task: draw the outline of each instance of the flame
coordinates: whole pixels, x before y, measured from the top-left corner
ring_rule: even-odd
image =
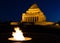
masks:
[[[24,38],[23,33],[20,29],[19,27],[14,27],[15,32],[12,32],[12,36],[14,36],[7,39],[13,41],[26,41],[31,40],[33,39],[29,37],[25,37]]]
[[[15,40],[22,40],[20,41],[24,40],[25,40],[25,39],[22,32],[19,27],[16,27],[14,28],[15,32],[12,32],[12,36],[13,36]]]

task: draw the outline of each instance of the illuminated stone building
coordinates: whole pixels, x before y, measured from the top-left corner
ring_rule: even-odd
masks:
[[[27,12],[22,14],[22,18],[21,22],[32,22],[36,24],[37,25],[44,25],[53,24],[53,22],[46,22],[46,18],[43,12],[38,8],[37,4],[34,4],[26,11]]]

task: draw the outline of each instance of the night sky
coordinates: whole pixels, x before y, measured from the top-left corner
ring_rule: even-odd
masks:
[[[60,21],[60,0],[0,0],[0,21],[4,21],[2,22],[9,21],[20,21],[21,19],[22,12],[23,14],[32,4],[36,3],[38,6],[42,11],[42,13],[43,11],[47,19],[47,21],[57,22]]]

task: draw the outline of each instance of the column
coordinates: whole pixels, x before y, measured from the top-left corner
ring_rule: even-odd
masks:
[[[38,15],[36,18],[36,21],[38,21]]]
[[[28,22],[28,17],[26,17],[26,21]]]

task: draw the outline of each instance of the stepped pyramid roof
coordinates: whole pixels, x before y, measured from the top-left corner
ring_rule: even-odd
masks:
[[[28,13],[28,12],[32,13],[30,12],[42,12],[38,6],[37,4],[33,4],[26,12]]]
[[[30,9],[34,9],[38,8],[37,4],[33,4],[30,8]]]
[[[52,22],[48,22],[46,21],[46,17],[39,7],[38,6],[37,4],[33,4],[26,12],[27,13],[23,13],[22,16],[22,22],[34,22],[36,26],[37,25],[50,25],[54,23]]]

